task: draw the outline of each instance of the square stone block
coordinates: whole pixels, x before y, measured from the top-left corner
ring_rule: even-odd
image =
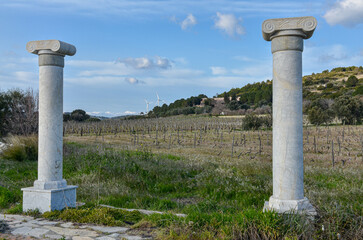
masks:
[[[76,207],[76,190],[77,186],[72,186],[70,185],[63,188],[55,189],[39,189],[32,187],[20,189],[23,191],[23,211],[33,210],[38,209],[42,213],[47,212],[45,211],[61,210],[67,207]]]
[[[315,208],[314,208],[306,197],[302,199],[298,200],[283,200],[277,199],[273,197],[270,197],[269,201],[265,203],[263,211],[275,211],[278,213],[291,213],[304,214],[313,216],[317,215]]]

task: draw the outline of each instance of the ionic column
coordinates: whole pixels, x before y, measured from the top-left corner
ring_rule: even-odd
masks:
[[[302,103],[302,62],[303,40],[311,37],[318,23],[314,17],[299,17],[295,18],[269,19],[263,22],[262,26],[263,38],[267,41],[271,41],[271,48],[273,56],[273,194],[265,205],[265,210],[274,210],[280,213],[287,212],[304,212],[308,214],[316,214],[315,210],[307,198],[304,197],[303,172],[303,126]]]
[[[76,202],[76,186],[67,186],[67,182],[62,178],[63,166],[63,102],[63,79],[64,57],[66,55],[73,56],[76,52],[76,48],[70,44],[56,40],[45,40],[43,41],[34,41],[28,42],[26,47],[28,52],[39,55],[39,130],[38,139],[39,143],[38,152],[38,178],[34,183],[34,187],[26,188],[23,189],[23,211],[38,209],[42,212],[54,210],[60,210],[66,207],[74,207]]]

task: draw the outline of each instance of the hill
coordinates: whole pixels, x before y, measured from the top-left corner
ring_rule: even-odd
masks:
[[[210,98],[203,94],[185,99],[180,99],[168,105],[164,104],[163,106],[154,108],[149,114],[149,116],[161,117],[175,115],[201,114],[224,115],[234,115],[255,112],[259,114],[270,112],[272,103],[272,81],[269,80],[261,82],[257,82],[252,84],[248,84],[240,88],[233,88],[227,92],[222,93]],[[303,85],[304,113],[308,114],[309,110],[314,102],[321,102],[317,105],[322,105],[327,104],[332,108],[334,101],[343,96],[350,98],[357,96],[362,100],[363,92],[363,67],[350,66],[352,67],[343,67],[333,68],[331,71],[325,70],[320,73],[303,76]]]

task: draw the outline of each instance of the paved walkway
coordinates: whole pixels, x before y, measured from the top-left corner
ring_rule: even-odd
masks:
[[[34,218],[29,216],[1,214],[0,219],[0,239],[56,239],[79,240],[114,240],[118,239],[135,240],[153,239],[151,234],[146,231],[142,233],[135,233],[135,230],[125,227],[113,227],[99,226],[87,224],[77,224],[69,222],[51,221],[41,218]]]

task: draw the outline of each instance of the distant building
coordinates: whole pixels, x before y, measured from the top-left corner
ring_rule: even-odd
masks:
[[[210,99],[212,100],[214,105],[223,105],[225,104],[224,99],[225,98],[222,97],[218,98],[202,98],[202,100],[199,106],[198,104],[198,107],[204,107],[205,105],[205,101],[206,99]],[[240,99],[240,97],[235,98],[237,99],[238,102]],[[232,98],[233,97],[229,97],[230,101]]]

